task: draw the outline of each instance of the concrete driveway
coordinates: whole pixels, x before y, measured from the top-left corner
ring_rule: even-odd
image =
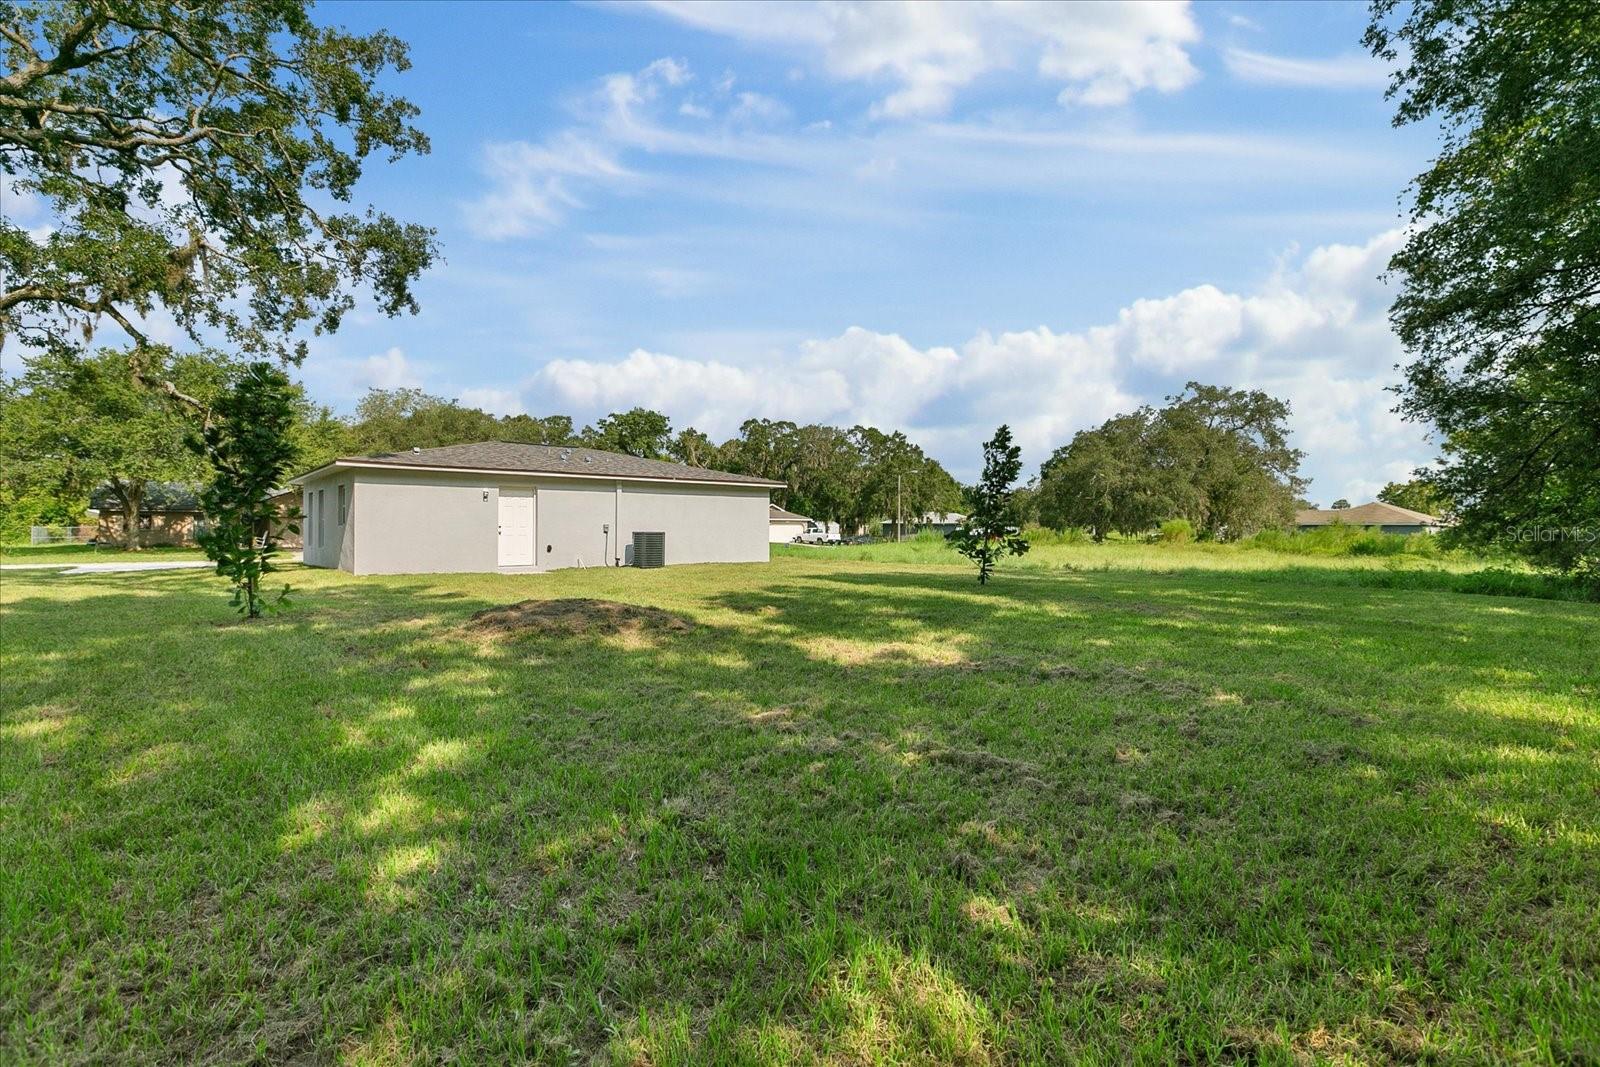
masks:
[[[128,561],[83,563],[79,564],[53,563],[0,564],[0,571],[25,570],[56,570],[67,576],[90,574],[213,568],[214,563],[204,560],[194,561]],[[296,555],[285,562],[301,562],[301,555]]]
[[[215,565],[207,561],[156,561],[130,562],[70,564],[56,563],[0,564],[0,571],[31,570],[52,570],[68,575],[209,568]]]

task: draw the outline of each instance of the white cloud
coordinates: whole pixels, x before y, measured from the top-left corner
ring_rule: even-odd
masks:
[[[457,398],[462,407],[477,408],[499,416],[507,416],[525,414],[527,410],[517,390],[501,388],[468,388],[460,390]]]
[[[702,292],[712,284],[714,278],[706,272],[688,268],[670,267],[648,267],[642,273],[644,280],[657,295],[669,298],[682,298]]]
[[[1385,66],[1370,55],[1359,53],[1323,58],[1283,57],[1239,48],[1227,48],[1224,53],[1224,61],[1230,73],[1241,80],[1255,84],[1285,87],[1351,90],[1381,90],[1387,86],[1389,75]]]
[[[1107,324],[1061,333],[1045,327],[976,335],[958,346],[917,346],[901,335],[858,328],[747,359],[693,359],[639,349],[620,360],[558,360],[545,365],[528,384],[529,408],[572,411],[581,417],[640,404],[666,411],[678,425],[694,425],[715,436],[731,435],[748,416],[902,428],[964,477],[973,475],[978,443],[1001,421],[1011,423],[1031,468],[1076,431],[1179,390],[1187,380],[1263,389],[1290,402],[1295,443],[1308,453],[1307,469],[1322,496],[1371,497],[1376,488],[1426,462],[1433,454],[1422,429],[1394,415],[1392,386],[1401,348],[1386,322],[1387,293],[1377,278],[1404,235],[1392,230],[1361,245],[1329,245],[1290,258],[1250,292],[1229,292],[1207,284],[1164,297],[1135,300]]]
[[[430,369],[427,365],[411,359],[400,347],[391,347],[383,352],[362,357],[340,355],[331,338],[312,339],[312,357],[302,365],[299,374],[309,391],[320,400],[341,405],[355,401],[369,389],[423,388]]]
[[[786,105],[772,97],[760,93],[747,91],[737,94],[737,102],[728,112],[729,118],[734,122],[771,123],[783,121],[789,117],[790,111]]]
[[[734,3],[724,0],[657,0],[651,6],[658,12],[706,31],[815,54],[827,74],[843,81],[890,82],[897,87],[873,106],[874,116],[896,118],[941,114],[949,108],[957,92],[989,73],[1030,63],[1043,79],[1062,84],[1058,97],[1063,104],[1098,106],[1121,104],[1141,89],[1172,93],[1199,77],[1185,49],[1200,39],[1199,29],[1186,2],[1112,0],[1090,4],[1019,3],[988,0],[957,3],[938,0],[856,0],[806,4]]]
[[[1142,129],[1126,121],[1092,123],[1057,113],[1049,120],[1019,118],[915,123],[840,129],[827,119],[799,124],[783,101],[751,91],[735,92],[727,78],[701,89],[685,63],[667,58],[630,73],[609,75],[570,102],[574,123],[543,140],[501,142],[485,146],[480,167],[489,182],[484,192],[462,206],[470,229],[479,237],[496,241],[542,235],[609,192],[643,189],[688,200],[713,199],[736,205],[883,223],[914,220],[951,193],[1002,194],[1020,190],[1058,194],[1080,184],[1169,187],[1180,167],[1186,190],[1215,184],[1237,195],[1242,167],[1257,184],[1304,181],[1306,175],[1356,177],[1395,174],[1393,159],[1363,148],[1319,138]],[[709,182],[672,165],[673,159],[727,163],[731,180]],[[1071,91],[1099,92],[1085,84]]]
[[[399,347],[390,347],[384,353],[368,356],[357,364],[352,377],[355,384],[362,388],[392,389],[405,388],[421,388],[422,381],[420,373]]]
[[[727,78],[717,84],[708,95],[694,95],[686,88],[694,77],[684,62],[664,57],[636,72],[611,74],[571,102],[575,123],[539,142],[522,140],[486,144],[478,167],[490,184],[486,192],[462,206],[469,229],[482,239],[501,240],[539,235],[564,221],[570,211],[583,207],[583,190],[641,184],[648,180],[622,163],[621,156],[627,152],[798,165],[804,158],[800,146],[763,131],[790,118],[789,108],[779,100],[756,92],[732,93]],[[673,114],[686,122],[670,123]]]
[[[533,235],[561,221],[568,210],[582,204],[571,186],[571,178],[616,181],[631,177],[609,147],[569,130],[540,145],[523,142],[496,143],[485,146],[481,168],[492,184],[489,192],[465,206],[469,228],[478,236],[493,240]]]

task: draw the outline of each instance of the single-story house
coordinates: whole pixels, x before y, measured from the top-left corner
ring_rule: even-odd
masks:
[[[1372,502],[1351,507],[1336,509],[1307,509],[1297,512],[1295,523],[1300,531],[1317,529],[1338,523],[1356,527],[1375,527],[1383,532],[1400,534],[1435,533],[1449,524],[1442,518],[1381,502]]]
[[[770,504],[769,517],[769,543],[785,544],[793,542],[802,534],[813,521],[808,517],[788,511],[775,504]]]
[[[765,562],[769,557],[770,491],[785,484],[761,478],[584,448],[489,441],[334,460],[293,480],[303,494],[304,561],[309,565],[340,568],[356,574],[463,572],[529,573],[571,567],[632,565],[634,533],[664,533],[664,563]]]
[[[138,519],[139,542],[143,545],[193,545],[197,534],[205,529],[205,517],[200,507],[198,487],[181,483],[156,482],[147,484],[139,506]],[[91,492],[89,512],[96,524],[96,540],[103,544],[123,544],[125,520],[122,501],[108,484]],[[298,501],[299,493],[286,489],[274,493],[275,502],[282,511]],[[283,529],[278,542],[286,548],[299,548],[300,537]]]
[[[148,483],[138,509],[138,531],[140,543],[146,545],[189,545],[194,543],[194,536],[203,526],[203,517],[195,488],[181,483]],[[95,516],[96,540],[103,544],[122,544],[125,540],[125,518],[122,501],[108,484],[90,493],[90,512]]]
[[[908,518],[905,525],[908,533],[918,532],[926,530],[941,534],[947,534],[954,530],[967,516],[957,513],[929,512],[920,516]],[[891,538],[896,536],[895,521],[892,517],[881,520],[882,536]]]

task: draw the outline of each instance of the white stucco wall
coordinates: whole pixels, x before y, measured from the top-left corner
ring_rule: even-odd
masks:
[[[580,566],[609,566],[618,555],[616,535],[619,500],[615,483],[553,479],[536,482],[535,517],[536,566],[543,570]],[[620,543],[625,545],[631,541],[631,532],[623,535]]]
[[[630,546],[633,531],[664,531],[666,535],[666,561],[668,565],[711,562],[766,562],[769,558],[768,528],[770,491],[762,487],[660,486],[646,483],[622,483],[622,514],[623,546]]]
[[[350,471],[333,471],[305,484],[302,488],[300,527],[303,546],[303,560],[307,565],[354,570],[354,481]],[[338,500],[340,486],[344,487],[346,498],[345,522],[340,524]]]
[[[361,468],[333,471],[304,484],[306,500],[322,489],[327,501],[323,543],[308,541],[304,560],[312,566],[338,566],[358,574],[466,572],[499,571],[499,491],[502,485],[534,487],[534,568],[540,570],[630,563],[633,531],[665,531],[668,564],[716,562],[763,562],[768,559],[769,493],[764,487],[675,485],[596,479],[573,479]],[[337,527],[337,483],[350,485],[346,526]],[[315,519],[308,507],[307,537],[315,538]]]
[[[449,473],[355,469],[358,520],[353,571],[358,574],[492,572],[498,570],[498,483],[492,476]]]

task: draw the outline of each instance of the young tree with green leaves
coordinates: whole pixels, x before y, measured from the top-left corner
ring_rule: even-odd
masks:
[[[1419,474],[1454,506],[1455,534],[1473,543],[1506,545],[1542,565],[1600,575],[1600,216],[1600,6],[1582,2],[1506,3],[1489,0],[1376,0],[1365,42],[1377,57],[1398,65],[1388,95],[1397,101],[1396,125],[1424,122],[1440,127],[1443,142],[1431,166],[1412,183],[1412,230],[1389,266],[1401,285],[1390,317],[1410,356],[1402,387],[1401,412],[1437,427],[1444,441],[1440,466]]]
[[[1002,424],[983,448],[984,462],[980,481],[968,491],[968,516],[947,538],[956,550],[977,563],[979,584],[986,584],[999,561],[1008,556],[1026,554],[1030,545],[1020,535],[1014,501],[1015,483],[1021,472],[1020,447],[1013,445],[1009,426]]]
[[[198,539],[219,573],[233,582],[233,604],[250,619],[272,606],[262,592],[262,581],[274,571],[281,525],[286,519],[288,532],[299,533],[297,507],[284,517],[274,505],[274,493],[290,473],[297,454],[293,437],[296,415],[297,391],[287,375],[269,362],[254,362],[218,400],[196,446],[206,456],[215,474],[200,496],[209,527]],[[281,602],[289,591],[287,585],[272,603]]]

